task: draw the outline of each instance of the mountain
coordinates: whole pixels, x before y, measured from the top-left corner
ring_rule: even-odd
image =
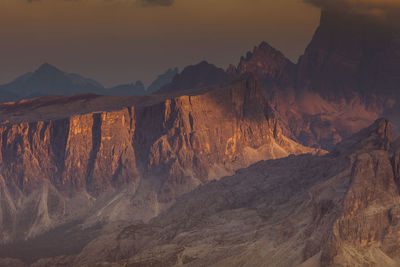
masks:
[[[242,74],[249,72],[256,74],[260,80],[264,82],[269,83],[268,86],[271,86],[271,83],[281,83],[278,85],[282,86],[284,82],[288,83],[294,78],[295,70],[295,64],[288,59],[279,51],[275,49],[266,42],[262,42],[259,46],[254,48],[252,52],[248,52],[246,56],[241,58],[236,70],[237,73]]]
[[[170,69],[168,70],[164,73],[158,76],[147,89],[146,92],[149,94],[154,93],[158,91],[164,86],[172,82],[173,79],[179,72],[178,68],[173,68],[175,69]]]
[[[338,141],[351,133],[364,127],[366,123],[370,123],[375,119],[382,116],[386,116],[393,121],[395,133],[399,133],[399,122],[398,118],[400,114],[399,104],[400,98],[400,43],[398,37],[400,30],[398,22],[393,24],[374,16],[349,12],[337,12],[330,10],[323,10],[321,16],[321,22],[311,42],[307,48],[304,55],[300,59],[298,65],[296,91],[300,94],[318,95],[319,103],[308,101],[310,106],[320,105],[334,107],[336,115],[326,119],[339,135]],[[321,112],[320,118],[327,117],[326,109]]]
[[[70,96],[49,96],[0,105],[0,265],[9,266],[299,266],[399,266],[400,170],[400,139],[393,139],[400,127],[398,48],[398,29],[366,14],[345,14],[324,10],[321,17],[321,23],[305,53],[296,65],[267,43],[261,44],[226,71],[206,62],[185,68],[155,94],[143,96],[101,96],[93,94]],[[43,72],[60,81],[62,76],[57,69],[45,65]],[[17,79],[24,85],[36,72]],[[121,90],[131,90],[132,86],[126,85]]]
[[[103,95],[146,95],[147,93],[145,88],[142,82],[138,81],[134,84],[129,84],[119,85],[112,88],[103,90],[101,93]]]
[[[40,260],[33,266],[81,266],[85,265],[118,266],[240,266],[369,266],[396,266],[400,265],[398,241],[400,228],[399,164],[400,146],[393,139],[390,123],[385,119],[379,119],[372,125],[340,143],[331,153],[322,156],[310,154],[260,162],[229,176],[197,188],[193,192],[181,196],[172,207],[147,223],[139,222],[106,231],[90,243],[77,255]]]
[[[146,89],[140,80],[135,83],[118,85],[111,88],[105,88],[100,84],[93,80],[85,78],[77,74],[72,74],[66,73],[47,63],[39,67],[36,71],[22,75],[12,82],[4,85],[0,85],[0,102],[9,102],[38,97],[42,96],[57,95],[71,96],[91,93],[101,95],[144,95],[153,93],[157,91],[162,87],[170,83],[178,72],[178,68],[170,69],[163,74],[159,75],[155,81]]]
[[[322,12],[320,25],[299,63],[299,86],[318,92],[325,97],[334,100],[343,97],[350,99],[356,92],[372,104],[382,96],[387,97],[395,97],[398,101],[400,78],[399,74],[400,64],[400,42],[398,38],[400,31],[397,23],[389,24],[373,16],[362,14],[356,14],[345,12],[336,12],[328,10]]]
[[[11,97],[5,97],[5,100],[17,100],[42,96],[49,95],[69,95],[91,93],[97,93],[103,90],[103,86],[93,80],[84,78],[76,74],[69,74],[64,72],[49,64],[46,63],[42,65],[34,72],[23,75],[7,85],[0,86],[0,94],[3,96],[7,96],[11,94]]]
[[[331,10],[324,10],[321,15],[321,22],[304,54],[297,64],[293,64],[281,53],[264,42],[242,58],[237,66],[229,68],[228,73],[238,73],[251,72],[256,74],[268,97],[269,102],[274,109],[283,129],[283,133],[294,140],[307,146],[318,147],[329,150],[345,138],[365,127],[380,117],[384,116],[389,118],[393,123],[394,132],[400,133],[400,101],[399,97],[400,81],[400,43],[398,37],[400,31],[397,23],[389,24],[385,21],[370,15],[345,12],[335,12]]]
[[[285,157],[291,154],[314,153],[318,151],[299,145],[282,134],[279,125],[254,76],[246,75],[224,88],[201,90],[190,95],[174,96],[107,96],[85,95],[68,97],[54,96],[22,101],[15,103],[0,104],[0,137],[1,141],[0,166],[0,243],[4,245],[0,249],[0,257],[17,257],[31,260],[46,256],[63,255],[70,247],[70,242],[55,249],[53,242],[39,241],[75,229],[90,229],[118,222],[148,221],[172,204],[177,197],[192,190],[198,186],[232,173],[236,170],[250,165],[260,160]],[[39,250],[32,257],[32,251],[19,251],[26,246],[16,244],[21,249],[15,249],[14,243],[27,239]],[[82,242],[88,242],[84,233]]]
[[[227,80],[231,76],[222,69],[217,67],[216,66],[205,61],[204,61],[196,65],[192,65],[187,67],[179,74],[174,76],[172,82],[162,87],[157,93],[163,94],[166,93],[170,93],[176,91],[191,90],[212,85],[217,85]]]

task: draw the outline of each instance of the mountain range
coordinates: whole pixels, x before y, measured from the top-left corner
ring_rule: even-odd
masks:
[[[177,68],[169,70],[158,76],[156,80],[146,89],[141,81],[137,81],[136,83],[119,85],[111,88],[106,88],[99,83],[91,79],[85,78],[77,74],[72,74],[64,72],[53,66],[47,63],[43,63],[36,71],[22,75],[10,83],[4,85],[0,85],[0,102],[9,102],[38,97],[52,95],[69,96],[82,94],[115,95],[144,95],[154,93],[170,82],[178,72]]]
[[[17,94],[18,102],[0,103],[0,266],[299,266],[303,267],[336,266],[399,266],[400,200],[400,140],[394,137],[399,133],[400,45],[397,31],[364,14],[355,16],[323,10],[320,25],[300,61],[294,64],[280,52],[264,42],[242,57],[237,66],[231,65],[226,71],[206,62],[186,67],[182,72],[171,70],[161,76],[145,91],[142,82],[106,89],[94,81],[62,72],[47,64],[1,88],[5,98]],[[117,92],[124,95],[107,95],[104,90]]]

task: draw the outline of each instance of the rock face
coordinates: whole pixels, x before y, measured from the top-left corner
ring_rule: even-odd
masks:
[[[8,121],[4,121],[0,127],[0,242],[4,243],[34,237],[59,225],[76,220],[86,220],[87,225],[118,220],[147,220],[158,214],[163,208],[169,205],[180,195],[192,190],[197,186],[231,173],[235,170],[263,159],[276,158],[313,151],[294,142],[284,136],[274,115],[254,77],[249,75],[224,88],[188,95],[173,97],[162,97],[124,98],[127,107],[121,107],[121,98],[87,96],[68,98],[56,98],[31,100],[13,104],[3,104],[0,108]],[[76,114],[75,106],[80,106],[82,111],[87,110],[84,114]],[[37,117],[44,118],[38,121]]]
[[[268,84],[265,86],[274,86],[272,85],[284,86],[285,81],[287,83],[291,81],[295,72],[295,65],[280,52],[275,49],[265,42],[262,42],[259,46],[254,48],[253,52],[248,52],[246,57],[242,57],[238,66],[236,72],[240,74],[249,73],[253,73],[257,75],[263,82]]]
[[[395,132],[398,133],[399,117],[400,51],[399,32],[400,26],[398,22],[389,23],[384,19],[368,15],[329,11],[322,12],[320,25],[304,54],[295,66],[279,52],[264,43],[242,58],[237,68],[230,67],[228,72],[252,72],[257,74],[272,106],[276,111],[277,117],[281,123],[284,134],[305,145],[324,148],[330,150],[338,143],[345,138],[365,127],[381,116],[389,117],[393,123]]]
[[[384,113],[394,120],[394,127],[400,123],[397,87],[399,83],[399,51],[397,29],[362,15],[356,17],[323,11],[321,24],[305,54],[296,66],[264,42],[243,58],[237,67],[230,66],[227,72],[205,62],[187,68],[161,89],[160,94],[140,97],[103,97],[92,95],[69,97],[49,97],[0,105],[0,259],[0,265],[33,266],[170,266],[399,266],[400,178],[400,140],[393,141],[392,126],[387,119],[375,120]],[[288,137],[311,146],[328,148],[331,152],[325,155],[292,141]],[[66,241],[61,245],[53,242],[61,239]]]
[[[380,119],[371,126],[339,144],[332,153],[323,156],[305,155],[260,162],[229,177],[210,183],[182,196],[171,208],[146,224],[141,223],[128,226],[114,232],[108,232],[92,242],[78,255],[63,258],[61,262],[66,262],[72,266],[90,266],[98,262],[110,267],[114,261],[123,266],[240,266],[244,265],[255,266],[396,266],[400,264],[398,239],[400,197],[398,188],[398,142],[393,142],[390,123],[385,119]],[[35,266],[51,266],[62,259],[49,259],[38,262]]]
[[[282,126],[284,134],[301,143],[308,146],[319,147],[330,150],[339,142],[344,138],[349,136],[362,128],[366,127],[375,120],[383,113],[383,109],[373,109],[369,108],[363,98],[361,98],[356,92],[351,99],[339,98],[335,101],[332,101],[316,91],[309,90],[306,88],[297,87],[296,82],[296,72],[299,66],[292,63],[279,52],[275,50],[265,43],[254,49],[253,53],[249,52],[246,58],[243,57],[236,70],[232,66],[229,71],[237,73],[250,71],[256,73],[262,87],[265,91],[269,102],[276,112],[276,115]],[[389,117],[396,118],[397,111]]]
[[[397,21],[392,24],[373,16],[343,12],[323,11],[321,17],[320,25],[299,64],[299,86],[307,88],[318,92],[325,97],[334,100],[345,98],[350,99],[355,94],[359,94],[373,105],[374,97],[395,95],[397,100],[400,81],[399,75],[400,61],[400,43],[398,37],[400,26]]]

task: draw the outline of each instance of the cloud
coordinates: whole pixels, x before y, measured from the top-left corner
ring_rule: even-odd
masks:
[[[147,7],[152,7],[157,6],[168,7],[173,5],[174,4],[174,0],[133,0],[131,1],[136,1],[140,6]],[[35,2],[39,2],[42,0],[25,0],[29,3]],[[64,1],[83,1],[81,0],[61,0]],[[102,0],[105,1],[122,1],[120,0]]]
[[[137,0],[137,2],[143,6],[161,6],[168,7],[173,5],[174,4],[174,0]]]
[[[353,12],[365,14],[378,15],[385,15],[394,11],[395,10],[400,10],[400,0],[304,0],[304,2],[311,4],[315,6],[319,7],[324,10],[330,10],[342,12]]]

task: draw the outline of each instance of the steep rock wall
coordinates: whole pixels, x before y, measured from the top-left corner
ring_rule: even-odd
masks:
[[[231,173],[235,170],[263,159],[279,158],[294,154],[313,152],[283,136],[277,121],[254,77],[250,76],[226,88],[221,88],[197,94],[174,97],[147,105],[132,106],[112,111],[99,111],[51,120],[7,123],[0,127],[0,143],[1,211],[2,242],[31,237],[67,221],[89,218],[91,224],[113,220],[147,220],[158,214],[161,209],[173,202],[176,197],[193,189],[197,186]]]

